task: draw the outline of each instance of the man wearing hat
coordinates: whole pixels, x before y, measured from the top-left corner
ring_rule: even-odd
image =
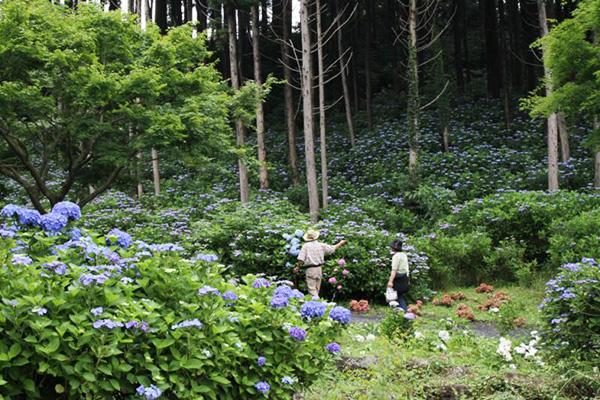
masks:
[[[341,241],[335,245],[330,245],[316,241],[321,233],[317,230],[309,229],[303,236],[305,243],[302,247],[297,259],[297,263],[294,269],[296,275],[303,264],[306,268],[306,280],[309,294],[318,298],[322,279],[322,268],[325,256],[334,253],[340,247],[346,244],[346,240]]]

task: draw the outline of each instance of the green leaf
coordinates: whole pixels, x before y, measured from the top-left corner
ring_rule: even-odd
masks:
[[[60,394],[64,393],[65,389],[63,385],[59,384],[56,384],[55,387],[55,392],[59,394]]]
[[[14,358],[15,357],[21,352],[21,348],[20,344],[16,343],[10,347],[8,354],[9,360]]]
[[[96,379],[95,375],[89,372],[86,372],[82,374],[82,375],[85,380],[89,382],[95,382],[96,380]]]
[[[191,370],[196,369],[201,369],[204,365],[204,364],[201,360],[195,359],[189,359],[191,360],[187,360],[182,363],[182,367],[185,369]]]

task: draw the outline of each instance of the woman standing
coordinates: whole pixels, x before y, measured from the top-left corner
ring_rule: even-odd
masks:
[[[389,280],[386,287],[393,288],[397,291],[398,297],[397,301],[400,307],[406,312],[407,308],[406,301],[403,295],[408,291],[410,283],[408,260],[407,255],[402,250],[403,241],[396,239],[389,244],[394,254],[392,258],[392,268]]]

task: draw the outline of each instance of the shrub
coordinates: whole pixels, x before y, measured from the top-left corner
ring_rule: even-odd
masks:
[[[582,360],[597,360],[600,355],[600,295],[600,268],[595,259],[584,259],[580,262],[564,264],[559,269],[558,275],[553,279],[547,282],[546,296],[540,306],[543,315],[544,327],[542,331],[543,342],[558,356],[569,357],[573,356]]]
[[[248,275],[227,282],[221,275],[223,268],[206,255],[205,261],[189,261],[179,255],[181,247],[172,244],[150,245],[139,241],[129,244],[122,232],[115,232],[108,238],[93,232],[85,232],[77,239],[70,238],[68,231],[46,233],[36,228],[17,226],[12,230],[3,229],[0,244],[0,284],[2,288],[0,308],[0,392],[7,398],[102,398],[111,399],[134,398],[136,392],[145,396],[163,395],[169,399],[228,398],[255,398],[264,392],[271,398],[289,398],[296,389],[313,381],[335,354],[327,349],[347,323],[349,311],[337,306],[334,313],[303,320],[299,310],[304,297],[281,282],[273,282]],[[280,307],[273,307],[275,297],[284,298]]]
[[[554,222],[550,228],[550,236],[549,240],[550,244],[548,251],[549,260],[548,264],[551,266],[556,266],[584,258],[600,258],[600,246],[598,246],[600,239],[600,208],[579,214],[572,218],[558,220]]]
[[[405,313],[401,311],[394,310],[388,312],[385,319],[381,323],[379,327],[381,333],[386,336],[391,340],[404,340],[413,336],[415,320],[417,318],[415,314],[409,312]]]
[[[490,253],[491,240],[486,234],[478,232],[469,232],[454,236],[446,235],[433,235],[421,239],[418,243],[429,259],[430,271],[433,281],[442,287],[454,284],[459,285],[470,285],[475,284],[485,277],[488,277],[486,269],[485,256]]]

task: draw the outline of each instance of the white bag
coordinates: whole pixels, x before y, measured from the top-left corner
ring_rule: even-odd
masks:
[[[388,287],[386,291],[386,301],[389,302],[397,300],[398,296],[396,290],[395,290],[392,288]]]

